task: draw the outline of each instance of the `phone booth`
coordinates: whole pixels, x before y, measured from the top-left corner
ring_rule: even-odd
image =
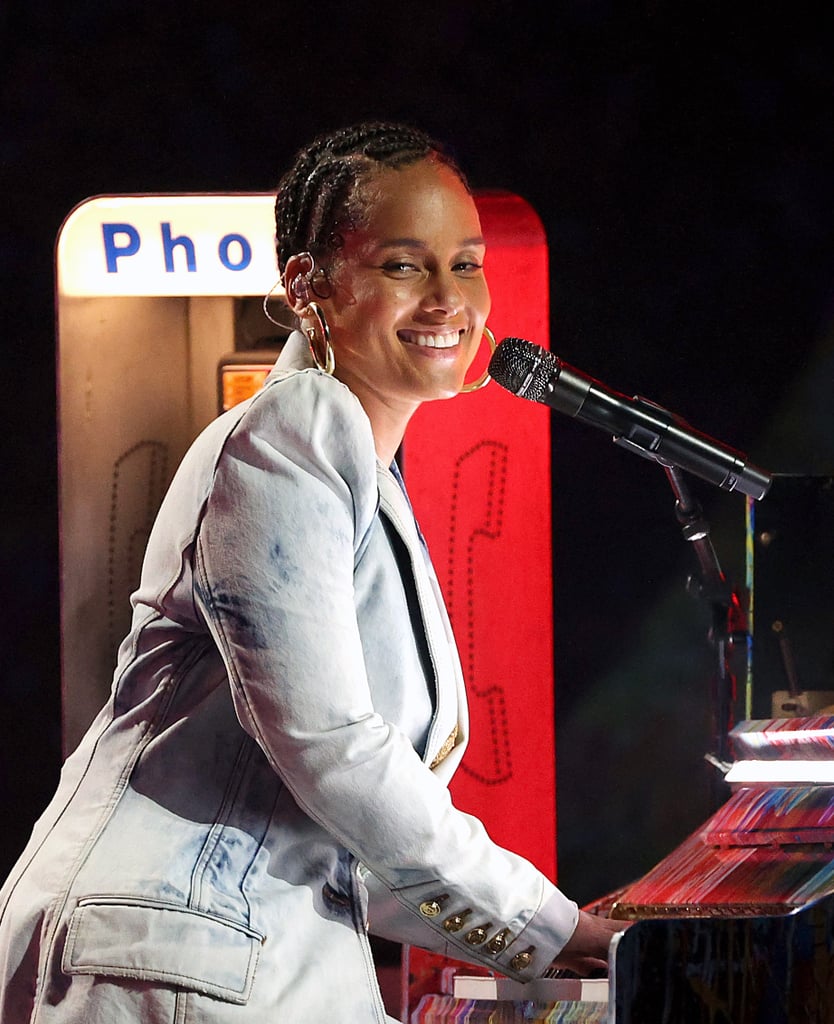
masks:
[[[131,622],[129,596],[138,583],[142,557],[155,515],[171,477],[191,441],[211,419],[258,388],[287,337],[262,311],[266,293],[281,307],[274,248],[273,195],[247,194],[100,196],[84,201],[67,216],[56,247],[58,369],[62,723],[65,754],[72,750],[108,695],[118,647]],[[554,878],[556,851],[549,411],[492,385],[477,392],[422,406],[409,428],[401,455],[404,475],[447,600],[470,694],[471,744],[452,787],[456,804],[480,817],[495,840],[521,853]],[[549,322],[547,248],[540,220],[524,199],[498,191],[476,195],[487,244],[487,269],[493,304],[488,324],[497,339],[513,334],[547,347]],[[411,948],[405,956],[400,1007],[393,1010],[408,1019],[422,993],[439,990],[441,970],[452,963]],[[487,350],[471,373],[484,371]]]

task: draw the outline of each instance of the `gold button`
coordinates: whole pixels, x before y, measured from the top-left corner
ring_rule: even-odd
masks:
[[[497,954],[503,951],[507,944],[507,937],[510,930],[505,928],[492,937],[487,944],[487,948],[492,954]]]
[[[466,943],[470,945],[480,945],[487,939],[488,929],[492,927],[491,923],[487,923],[486,925],[476,927],[472,929],[466,934],[465,939]]]
[[[521,971],[527,968],[532,961],[532,954],[536,948],[532,946],[514,956],[511,961],[511,966],[514,970]]]
[[[454,933],[460,930],[464,925],[467,918],[472,914],[472,910],[468,908],[459,913],[449,916],[443,923],[443,928],[448,932]]]
[[[427,917],[437,917],[441,912],[442,904],[449,896],[443,895],[430,900],[427,900],[421,903],[419,909],[422,914]]]

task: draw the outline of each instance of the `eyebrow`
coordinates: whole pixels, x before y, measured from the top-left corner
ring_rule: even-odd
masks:
[[[407,247],[421,249],[425,249],[428,247],[426,242],[418,238],[410,237],[405,237],[390,239],[380,243],[380,248],[392,248]],[[485,245],[485,239],[481,236],[477,236],[461,240],[459,244],[461,248],[473,246],[481,246]]]

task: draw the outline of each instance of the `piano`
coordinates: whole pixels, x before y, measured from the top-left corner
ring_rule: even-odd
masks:
[[[539,979],[532,990],[503,978],[473,975],[462,966],[444,969],[439,992],[423,994],[410,1014],[408,1024],[569,1024],[794,1024],[798,1022],[834,1024],[834,716],[822,713],[813,716],[740,722],[730,733],[734,759],[725,778],[732,796],[692,835],[640,879],[584,909],[634,923],[614,938],[607,981],[567,978]]]

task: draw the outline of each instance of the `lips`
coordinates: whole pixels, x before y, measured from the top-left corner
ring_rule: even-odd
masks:
[[[397,335],[402,342],[409,344],[414,344],[420,347],[447,349],[456,346],[459,342],[462,331],[456,330],[451,332],[437,333],[408,330],[400,330]]]

